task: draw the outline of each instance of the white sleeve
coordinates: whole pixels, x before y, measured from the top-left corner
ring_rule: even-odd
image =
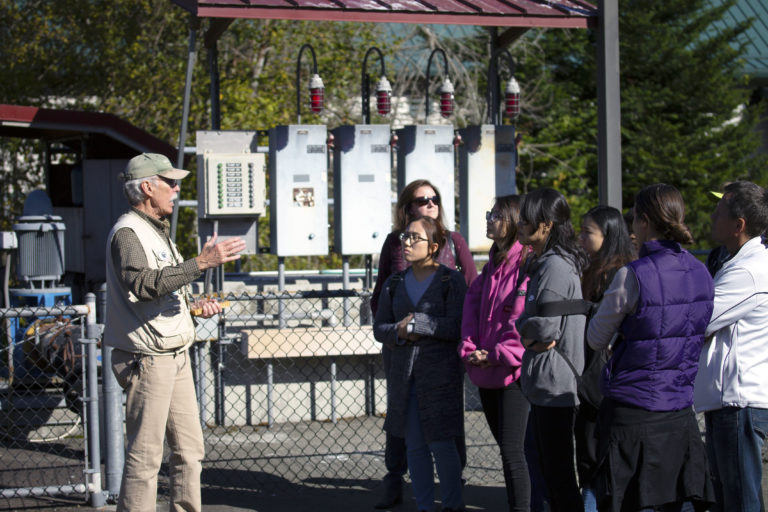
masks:
[[[635,312],[639,296],[639,290],[636,276],[629,267],[625,266],[617,271],[609,287],[606,291],[595,315],[590,319],[587,332],[588,345],[595,350],[600,350],[606,348],[620,328],[621,324],[626,316]]]
[[[735,323],[753,311],[758,299],[763,300],[752,273],[742,267],[733,267],[717,274],[715,284],[714,307],[711,319],[705,334],[708,337],[725,327]]]

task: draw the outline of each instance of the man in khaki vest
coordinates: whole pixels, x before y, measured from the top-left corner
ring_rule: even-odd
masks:
[[[201,311],[200,316],[207,318],[221,312],[221,305],[214,300],[204,299],[191,304],[189,284],[200,276],[203,271],[237,259],[246,245],[240,238],[233,238],[216,244],[216,234],[203,246],[200,256],[184,261],[170,238],[170,223],[164,218],[173,212],[173,202],[179,191],[178,181],[188,175],[188,171],[174,168],[164,155],[144,153],[131,159],[123,174],[124,192],[131,206],[131,210],[119,218],[109,234],[107,245],[107,305],[104,336],[104,343],[113,347],[112,369],[119,383],[126,391],[126,453],[117,511],[155,512],[156,506],[157,478],[163,456],[163,441],[166,436],[171,450],[170,465],[170,511],[201,511],[200,477],[204,446],[188,351],[196,337],[191,311]]]

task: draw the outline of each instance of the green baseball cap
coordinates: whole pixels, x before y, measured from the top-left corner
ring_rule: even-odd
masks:
[[[723,193],[721,192],[714,191],[710,191],[711,194],[718,199],[720,199],[723,197]]]
[[[189,171],[174,168],[170,161],[165,155],[153,153],[143,153],[134,157],[129,161],[123,174],[125,180],[128,181],[136,179],[145,178],[157,175],[173,179],[182,179],[189,175]]]

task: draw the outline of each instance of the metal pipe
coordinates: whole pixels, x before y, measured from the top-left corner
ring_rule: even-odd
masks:
[[[285,289],[285,261],[284,257],[278,257],[278,291],[283,292]],[[280,298],[278,300],[278,325],[280,329],[285,328],[285,306],[284,299]]]
[[[349,256],[342,256],[342,288],[347,291],[350,287],[349,270]],[[350,298],[344,297],[342,302],[343,304],[343,314],[342,321],[344,327],[348,327],[352,324],[352,320],[350,312],[351,306]]]
[[[28,307],[4,308],[0,309],[0,317],[9,318],[22,318],[40,316],[41,310],[47,316],[74,316],[87,315],[89,311],[88,305],[68,305],[59,307]]]
[[[331,381],[330,383],[331,387],[330,391],[331,395],[331,420],[334,425],[337,423],[336,388],[337,370],[335,359],[331,363]]]
[[[196,33],[199,26],[199,22],[195,15],[190,15],[190,24],[188,54],[185,84],[184,91],[181,129],[180,132],[176,164],[179,169],[183,168],[184,161],[185,145],[188,126],[189,108],[191,92],[191,85],[196,58]],[[178,219],[178,213],[180,196],[174,202],[171,221],[170,233],[171,239],[175,244]]]
[[[94,293],[87,293],[85,299],[89,311],[86,317],[86,339],[80,339],[87,345],[86,372],[85,376],[87,383],[87,395],[83,398],[87,408],[87,442],[89,449],[89,466],[86,471],[94,488],[90,492],[90,504],[94,507],[100,507],[106,504],[106,494],[102,491],[101,474],[101,456],[100,451],[98,377],[97,352],[97,345],[100,333],[96,321],[96,297]]]
[[[273,399],[274,375],[273,364],[271,360],[267,364],[267,423],[268,427],[272,427],[274,423],[274,418],[273,411],[274,403]]]
[[[3,306],[8,309],[11,305],[10,304],[9,285],[10,273],[11,259],[12,257],[10,252],[6,252],[4,255],[4,265],[3,288],[3,300],[4,298]]]
[[[383,78],[386,74],[383,53],[376,47],[370,47],[367,51],[364,57],[362,70],[361,89],[362,111],[363,124],[367,124],[370,123],[370,78],[367,73],[367,59],[370,54],[375,51],[379,57],[381,65],[381,75]]]
[[[444,51],[440,48],[435,48],[430,54],[427,67],[426,76],[425,99],[425,125],[428,121],[430,107],[429,100],[429,85],[430,71],[433,55],[438,52],[442,55],[444,63],[444,72],[447,77],[448,73],[448,62],[447,57]]]
[[[296,95],[297,117],[298,121],[297,124],[301,124],[301,117],[300,86],[300,67],[302,54],[305,49],[309,49],[311,53],[313,61],[313,73],[317,75],[317,61],[314,49],[310,44],[306,43],[300,49],[297,60],[296,75],[296,79],[295,83],[296,89]]]
[[[124,463],[123,414],[122,401],[122,390],[118,384],[112,370],[112,359],[113,347],[106,345],[102,345],[102,362],[103,366],[102,379],[102,394],[104,402],[105,448],[105,484],[110,499],[116,498],[119,494]]]
[[[102,394],[104,407],[105,449],[105,484],[109,499],[114,499],[119,495],[124,461],[123,415],[122,399],[123,393],[112,370],[112,359],[113,347],[102,343]],[[97,300],[96,314],[97,322],[103,323],[106,309],[106,296],[107,286],[105,282],[98,287],[96,294]]]
[[[509,51],[503,48],[498,48],[493,50],[487,72],[487,97],[489,113],[489,119],[492,125],[500,125],[500,102],[498,72],[497,60],[499,55],[505,54],[508,59],[508,65],[510,69],[510,73],[513,77],[516,69],[516,64],[512,56]]]
[[[87,492],[93,492],[93,488],[91,485],[79,484],[73,485],[49,486],[44,486],[21,488],[6,488],[0,490],[0,497],[11,499],[18,498],[46,496],[55,496],[77,494],[84,494]]]

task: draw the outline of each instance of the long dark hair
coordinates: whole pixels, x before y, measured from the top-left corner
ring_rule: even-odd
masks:
[[[694,240],[688,228],[684,223],[685,207],[682,196],[676,188],[670,185],[660,183],[648,186],[639,191],[635,198],[634,209],[635,219],[644,219],[662,239],[671,240],[683,244],[692,244]]]
[[[551,188],[542,188],[532,191],[526,195],[521,208],[520,217],[524,223],[537,227],[542,223],[552,222],[552,227],[544,247],[543,252],[551,250],[563,257],[571,260],[579,273],[586,266],[587,260],[585,253],[576,243],[575,234],[571,219],[571,210],[564,196],[559,192]]]
[[[626,223],[620,211],[615,208],[601,205],[590,209],[582,218],[582,223],[590,219],[597,226],[604,238],[600,249],[591,257],[588,265],[584,272],[582,282],[582,294],[585,299],[595,301],[600,299],[610,283],[609,281],[617,269],[625,265],[634,259],[634,252]]]
[[[405,227],[415,222],[422,222],[424,227],[426,236],[430,245],[434,243],[438,245],[437,250],[431,254],[432,259],[436,260],[440,252],[445,245],[447,240],[447,232],[443,226],[436,220],[427,216],[419,216],[409,221]]]
[[[396,207],[394,229],[396,233],[402,232],[409,223],[413,221],[415,217],[411,213],[411,204],[414,198],[414,194],[417,189],[424,186],[431,187],[440,201],[438,208],[439,213],[437,220],[444,229],[445,223],[443,213],[442,197],[438,188],[429,181],[425,179],[418,179],[407,184],[399,195]]]
[[[494,205],[501,216],[506,229],[506,235],[500,240],[493,241],[496,249],[494,255],[494,264],[498,266],[505,260],[509,250],[512,246],[517,238],[517,227],[520,217],[520,210],[523,199],[521,195],[506,195],[497,197]]]

